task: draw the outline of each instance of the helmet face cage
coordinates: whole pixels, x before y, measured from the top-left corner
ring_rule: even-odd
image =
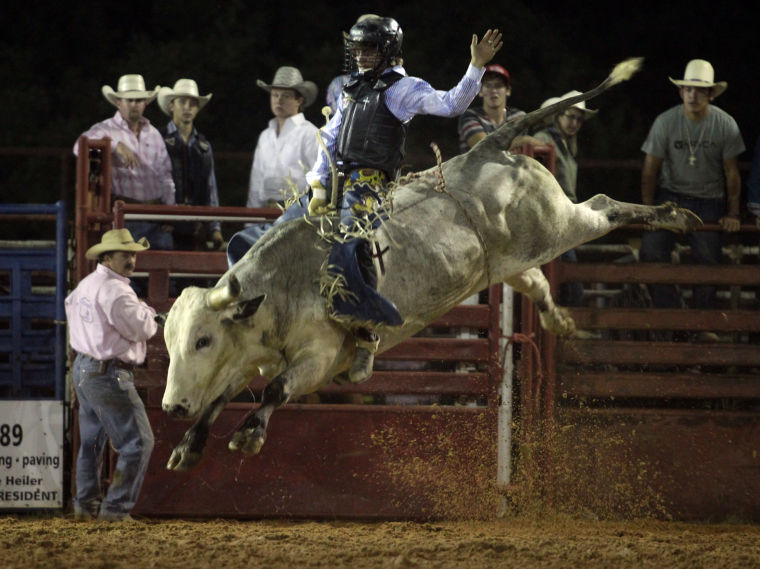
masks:
[[[345,71],[350,72],[357,70],[356,62],[352,52],[353,48],[361,44],[367,44],[376,46],[383,59],[383,66],[390,64],[392,60],[401,56],[401,48],[403,37],[403,33],[397,22],[392,18],[368,18],[354,24],[348,34],[344,33],[344,43]]]

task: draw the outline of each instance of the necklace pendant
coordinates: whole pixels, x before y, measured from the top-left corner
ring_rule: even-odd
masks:
[[[689,158],[689,164],[690,166],[694,166],[696,161],[696,158],[694,154],[691,154]]]

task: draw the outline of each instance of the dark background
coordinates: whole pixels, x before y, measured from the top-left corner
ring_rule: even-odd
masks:
[[[203,95],[213,91],[213,98],[196,121],[218,154],[253,151],[258,136],[271,116],[267,94],[254,84],[259,77],[270,83],[277,66],[293,64],[320,87],[319,99],[305,113],[318,127],[324,123],[320,111],[328,81],[341,72],[343,53],[341,31],[347,30],[360,14],[369,12],[396,17],[403,29],[405,67],[410,74],[426,78],[435,88],[448,89],[456,83],[467,68],[471,35],[497,26],[504,34],[504,47],[493,60],[508,67],[514,81],[510,104],[529,112],[547,98],[573,89],[586,90],[604,78],[615,63],[630,56],[645,56],[644,69],[631,80],[588,104],[601,112],[585,125],[580,135],[581,159],[641,159],[640,146],[655,116],[680,101],[667,76],[681,78],[688,59],[705,58],[715,66],[717,80],[726,80],[730,88],[715,102],[738,120],[748,150],[739,160],[750,161],[759,131],[756,3],[708,2],[704,0],[661,2],[466,2],[448,3],[419,0],[415,2],[240,1],[184,0],[110,2],[85,0],[76,2],[15,3],[2,8],[0,46],[0,148],[71,148],[81,132],[116,111],[100,94],[103,84],[115,88],[120,74],[142,73],[149,89],[158,84],[172,86],[179,77],[195,78]],[[0,190],[3,202],[52,202],[73,189],[61,191],[61,159],[17,156],[0,155]],[[419,116],[413,120],[407,145],[409,166],[416,170],[433,164],[429,143],[437,142],[445,158],[457,153],[456,120]],[[582,198],[600,191],[621,199],[638,200],[638,171],[581,173],[578,186]],[[217,159],[221,205],[244,205],[250,160]],[[169,119],[152,103],[145,115],[158,127]]]

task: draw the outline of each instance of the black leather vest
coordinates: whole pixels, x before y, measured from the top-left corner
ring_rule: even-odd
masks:
[[[190,148],[185,144],[179,132],[168,133],[168,126],[160,130],[165,142],[172,166],[172,173],[176,190],[175,197],[177,205],[209,205],[210,197],[210,189],[207,185],[213,164],[212,148],[203,135],[196,131],[197,141]]]
[[[403,159],[407,127],[392,114],[385,104],[383,94],[385,90],[404,76],[396,72],[389,72],[378,78],[369,79],[360,77],[353,78],[344,86],[343,93],[345,104],[337,144],[337,155],[339,166],[345,171],[360,167],[369,167],[383,170],[393,179]]]

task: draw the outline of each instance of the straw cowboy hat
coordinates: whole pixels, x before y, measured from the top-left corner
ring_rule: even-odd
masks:
[[[727,88],[727,82],[714,82],[714,71],[713,67],[708,61],[700,59],[694,59],[689,61],[685,69],[684,78],[679,80],[668,77],[672,83],[678,86],[688,86],[712,88],[712,96],[716,97],[723,93]]]
[[[546,100],[542,103],[540,108],[545,108],[562,100],[582,94],[582,93],[576,90],[572,90],[559,97],[552,97]],[[575,104],[570,107],[580,110],[583,114],[585,120],[597,114],[598,110],[587,109],[585,105],[585,100]]]
[[[145,87],[145,83],[142,75],[136,74],[128,74],[120,77],[118,83],[117,91],[114,91],[109,85],[104,85],[101,90],[105,98],[113,105],[117,107],[117,99],[147,99],[146,103],[152,102],[155,98],[160,87],[156,86],[152,91],[147,91]]]
[[[308,107],[315,99],[317,95],[318,89],[316,84],[310,81],[304,81],[300,71],[294,67],[283,66],[278,69],[271,84],[267,84],[261,80],[257,80],[257,85],[269,93],[274,88],[293,89],[305,98],[304,107]]]
[[[198,87],[196,82],[191,79],[182,78],[177,80],[173,88],[165,87],[161,87],[158,92],[158,105],[165,114],[172,115],[169,105],[174,98],[181,97],[189,97],[198,100],[198,110],[200,111],[208,102],[214,94],[210,93],[204,96],[200,96]]]
[[[109,230],[102,235],[101,242],[91,247],[87,250],[85,255],[88,260],[96,260],[101,254],[112,251],[120,251],[137,252],[144,251],[150,248],[148,240],[143,236],[138,242],[134,241],[133,237],[127,228]]]

